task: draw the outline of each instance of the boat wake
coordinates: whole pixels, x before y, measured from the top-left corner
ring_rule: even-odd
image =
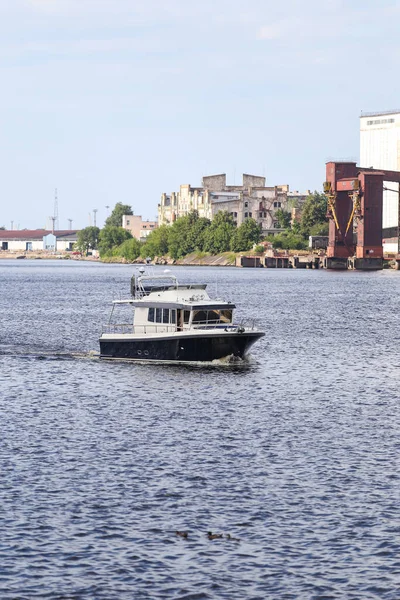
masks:
[[[225,369],[234,368],[245,369],[254,366],[256,363],[251,355],[241,358],[233,355],[229,355],[220,359],[215,359],[212,361],[170,361],[150,359],[108,358],[102,357],[101,362],[106,363],[115,362],[121,364],[129,364],[163,366],[163,365],[200,369],[198,368]],[[0,346],[0,357],[15,358],[24,360],[53,361],[91,360],[100,361],[100,353],[96,351],[82,352],[49,351],[31,350],[27,350],[23,348],[11,347],[7,346]]]
[[[113,362],[129,364],[134,364],[146,366],[157,366],[180,367],[200,369],[224,369],[241,368],[245,369],[251,367],[255,364],[250,355],[242,358],[231,355],[219,359],[215,359],[212,361],[192,361],[166,360],[130,358],[105,357],[101,357],[101,362]]]
[[[45,351],[45,352],[37,350],[27,351],[25,349],[9,348],[0,348],[0,356],[30,360],[90,360],[99,359],[99,352],[95,351],[83,352],[73,352],[51,351]]]

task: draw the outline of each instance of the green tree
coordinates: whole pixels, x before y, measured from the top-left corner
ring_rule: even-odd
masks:
[[[204,249],[206,233],[211,224],[210,220],[204,217],[198,217],[192,224],[189,230],[187,240],[188,246],[192,248],[191,252],[195,250],[203,251]]]
[[[316,191],[308,196],[307,197],[303,207],[300,224],[301,232],[304,237],[308,236],[311,228],[317,224],[326,222],[327,220],[326,214],[327,210],[327,199],[326,195]]]
[[[107,226],[100,231],[98,248],[99,246],[100,256],[111,255],[113,250],[116,246],[120,246],[124,241],[132,238],[131,233],[121,227]]]
[[[118,202],[115,206],[110,216],[106,219],[105,224],[106,227],[112,227],[110,226],[118,227],[122,227],[122,219],[123,215],[133,215],[132,206]]]
[[[329,232],[329,222],[324,222],[322,223],[317,223],[311,227],[309,231],[309,235],[314,236],[328,236]]]
[[[292,223],[291,227],[291,231],[295,234],[299,234],[301,231],[301,226],[299,221],[295,220]]]
[[[172,258],[179,258],[196,250],[202,250],[205,243],[205,235],[207,230],[210,226],[210,220],[203,218],[199,218],[198,211],[191,211],[188,215],[181,217],[175,221],[169,229],[168,238],[168,252]]]
[[[281,208],[277,209],[279,210],[276,210],[275,215],[274,215],[278,222],[280,227],[283,229],[289,229],[291,224],[291,213]]]
[[[250,250],[253,246],[259,242],[261,238],[261,226],[252,218],[247,218],[233,233],[230,243],[231,250],[238,252]]]
[[[219,211],[215,216],[210,225],[207,229],[204,236],[204,250],[213,254],[217,254],[231,250],[230,249],[230,243],[236,229],[236,225],[232,216],[226,211]]]
[[[272,242],[273,247],[277,249],[279,248],[286,249],[299,250],[306,249],[307,243],[304,239],[301,234],[295,234],[290,231],[284,232],[273,237]]]
[[[140,241],[133,237],[131,239],[127,239],[120,245],[116,247],[113,251],[114,256],[118,256],[122,257],[131,262],[137,259],[140,255],[141,250],[141,246]]]
[[[88,251],[92,249],[97,249],[100,231],[99,227],[90,226],[83,229],[78,232],[77,239],[76,248],[83,254],[87,255]]]
[[[153,259],[156,256],[164,256],[168,254],[168,245],[169,233],[170,227],[163,225],[158,228],[154,229],[147,237],[145,242],[142,246],[141,251],[141,255],[143,258],[150,257]]]
[[[168,239],[168,248],[170,256],[175,259],[179,258],[189,253],[191,250],[190,244],[188,242],[188,235],[194,216],[186,215],[177,219],[170,228]]]

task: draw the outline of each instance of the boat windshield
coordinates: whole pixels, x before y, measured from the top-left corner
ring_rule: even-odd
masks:
[[[232,319],[233,309],[223,309],[203,310],[199,309],[197,310],[193,310],[192,324],[200,324],[204,325],[219,324],[228,324],[232,323]]]

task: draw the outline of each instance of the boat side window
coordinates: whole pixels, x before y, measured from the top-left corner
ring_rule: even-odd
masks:
[[[189,323],[190,317],[190,311],[185,310],[184,312],[183,310],[184,314],[184,323],[187,324]]]
[[[193,316],[192,323],[196,323],[205,322],[207,319],[207,311],[201,310],[196,310],[194,311],[193,312]]]
[[[222,323],[232,323],[233,310],[221,310],[221,314],[220,319]]]
[[[171,310],[170,313],[170,317],[171,317],[170,321],[172,324],[176,324],[176,310]]]
[[[163,323],[169,324],[169,309],[163,309]]]
[[[153,308],[149,308],[148,311],[148,321],[150,322],[154,322],[155,318],[155,309]]]
[[[220,321],[220,311],[214,310],[209,310],[207,313],[207,321],[211,323],[215,323]]]
[[[155,314],[156,318],[155,320],[157,323],[161,323],[162,321],[162,309],[160,308],[156,308],[156,310]]]

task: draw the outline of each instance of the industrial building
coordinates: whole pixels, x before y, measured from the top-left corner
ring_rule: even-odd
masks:
[[[226,185],[226,174],[219,175],[205,176],[202,180],[202,187],[192,187],[188,184],[181,185],[179,192],[174,192],[170,194],[163,193],[158,208],[159,225],[173,223],[176,219],[185,215],[194,210],[198,211],[200,217],[205,217],[211,220],[220,211],[226,211],[230,213],[239,227],[246,218],[253,218],[261,225],[263,234],[268,235],[281,231],[275,214],[278,209],[290,210],[304,200],[306,196],[297,192],[290,197],[289,185],[267,186],[265,177],[243,174],[242,179],[242,185]]]
[[[39,230],[0,230],[0,251],[16,252],[45,251],[69,251],[73,250],[74,245],[77,241],[77,237],[78,231],[70,230],[53,231],[49,230],[37,229]]]
[[[394,111],[363,113],[360,118],[360,165],[364,168],[382,169],[392,171],[400,171],[400,110]],[[399,221],[399,184],[394,182],[384,182],[383,203],[383,238],[392,238],[397,236],[397,229]]]

